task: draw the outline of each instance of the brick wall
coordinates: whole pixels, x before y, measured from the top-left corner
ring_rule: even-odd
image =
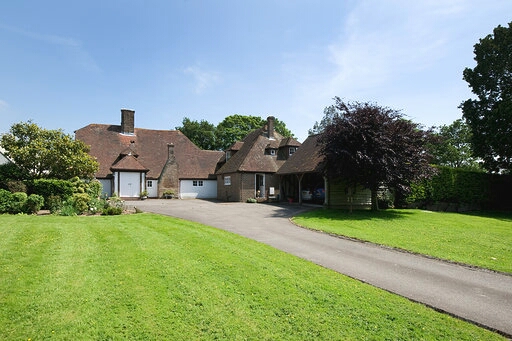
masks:
[[[217,180],[217,198],[222,201],[239,202],[244,202],[249,198],[256,198],[256,173],[231,173],[229,174],[218,175]],[[267,196],[270,187],[274,187],[275,189],[279,189],[279,176],[274,174],[265,174],[265,196]],[[230,176],[231,181],[231,185],[225,185],[225,177]]]

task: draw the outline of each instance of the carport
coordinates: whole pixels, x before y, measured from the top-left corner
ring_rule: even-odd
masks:
[[[319,135],[314,135],[307,138],[304,142],[282,167],[276,172],[280,177],[280,190],[283,196],[292,200],[301,203],[305,200],[310,201],[314,201],[321,204],[327,204],[325,192],[327,188],[325,176],[323,176],[324,158],[320,155],[318,143]]]

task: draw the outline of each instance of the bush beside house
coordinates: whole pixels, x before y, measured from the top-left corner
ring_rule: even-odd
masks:
[[[70,180],[48,179],[43,179],[29,180],[22,182],[18,180],[14,181],[10,181],[2,186],[13,190],[0,189],[0,214],[34,214],[43,209],[49,210],[51,214],[70,215],[95,214],[106,214],[110,215],[121,214],[124,210],[124,201],[116,198],[101,198],[102,188],[101,183],[95,180],[87,181],[75,177]]]

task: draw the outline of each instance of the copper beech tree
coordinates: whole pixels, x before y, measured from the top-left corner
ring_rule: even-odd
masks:
[[[430,131],[422,130],[420,125],[404,118],[398,111],[371,103],[345,102],[336,96],[334,106],[336,113],[329,124],[325,128],[320,138],[321,152],[325,157],[326,163],[325,171],[327,176],[334,178],[340,178],[350,184],[359,184],[371,190],[372,196],[372,210],[378,210],[377,192],[383,186],[404,192],[408,191],[411,182],[430,176],[434,171],[429,164],[430,158],[427,147],[427,143],[431,135]]]

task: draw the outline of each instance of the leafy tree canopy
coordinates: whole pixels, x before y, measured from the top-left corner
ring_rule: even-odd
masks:
[[[475,156],[481,158],[486,169],[491,172],[512,171],[512,22],[506,27],[499,26],[494,29],[493,33],[480,40],[474,47],[475,60],[478,64],[472,69],[467,67],[463,73],[463,78],[469,85],[477,99],[469,99],[463,102],[460,107],[472,133],[471,142]]]
[[[217,150],[219,147],[217,143],[216,132],[216,127],[212,124],[205,120],[197,121],[193,121],[186,117],[182,121],[182,127],[176,127],[176,129],[182,132],[186,136],[195,144],[201,149],[210,150]]]
[[[409,189],[410,183],[430,175],[432,171],[428,161],[429,157],[426,146],[431,133],[423,130],[419,125],[403,118],[399,111],[369,103],[346,103],[336,96],[334,107],[337,113],[333,118],[332,122],[326,126],[320,138],[321,152],[326,157],[326,166],[325,171],[329,177],[342,178],[352,184],[360,184],[372,191],[372,209],[378,209],[377,198],[377,191],[382,185],[405,192]]]
[[[176,127],[176,129],[181,131],[192,141],[199,147],[203,149],[216,150],[224,150],[228,148],[234,143],[244,138],[250,132],[256,129],[259,129],[266,124],[267,120],[257,116],[235,114],[227,117],[216,126],[204,120],[199,121],[193,121],[188,118],[183,118],[183,127]],[[274,128],[277,132],[286,137],[293,136],[292,132],[286,128],[286,124],[276,118],[274,122]]]
[[[89,147],[79,140],[75,140],[69,135],[63,133],[62,130],[50,130],[44,129],[32,122],[28,121],[14,124],[8,133],[2,135],[0,141],[1,146],[5,149],[7,156],[19,167],[26,171],[33,178],[42,178],[69,179],[76,176],[86,179],[92,178],[98,169],[98,164],[88,153]]]
[[[471,147],[471,132],[468,126],[463,119],[458,119],[451,124],[440,126],[437,131],[433,135],[433,142],[429,144],[429,149],[433,157],[432,163],[437,165],[476,171],[481,170],[481,168],[473,155]]]
[[[308,135],[315,135],[323,132],[326,126],[327,126],[333,122],[334,118],[338,116],[339,114],[334,105],[333,105],[326,107],[324,110],[324,116],[320,122],[316,121],[313,127],[313,128],[308,130]]]

